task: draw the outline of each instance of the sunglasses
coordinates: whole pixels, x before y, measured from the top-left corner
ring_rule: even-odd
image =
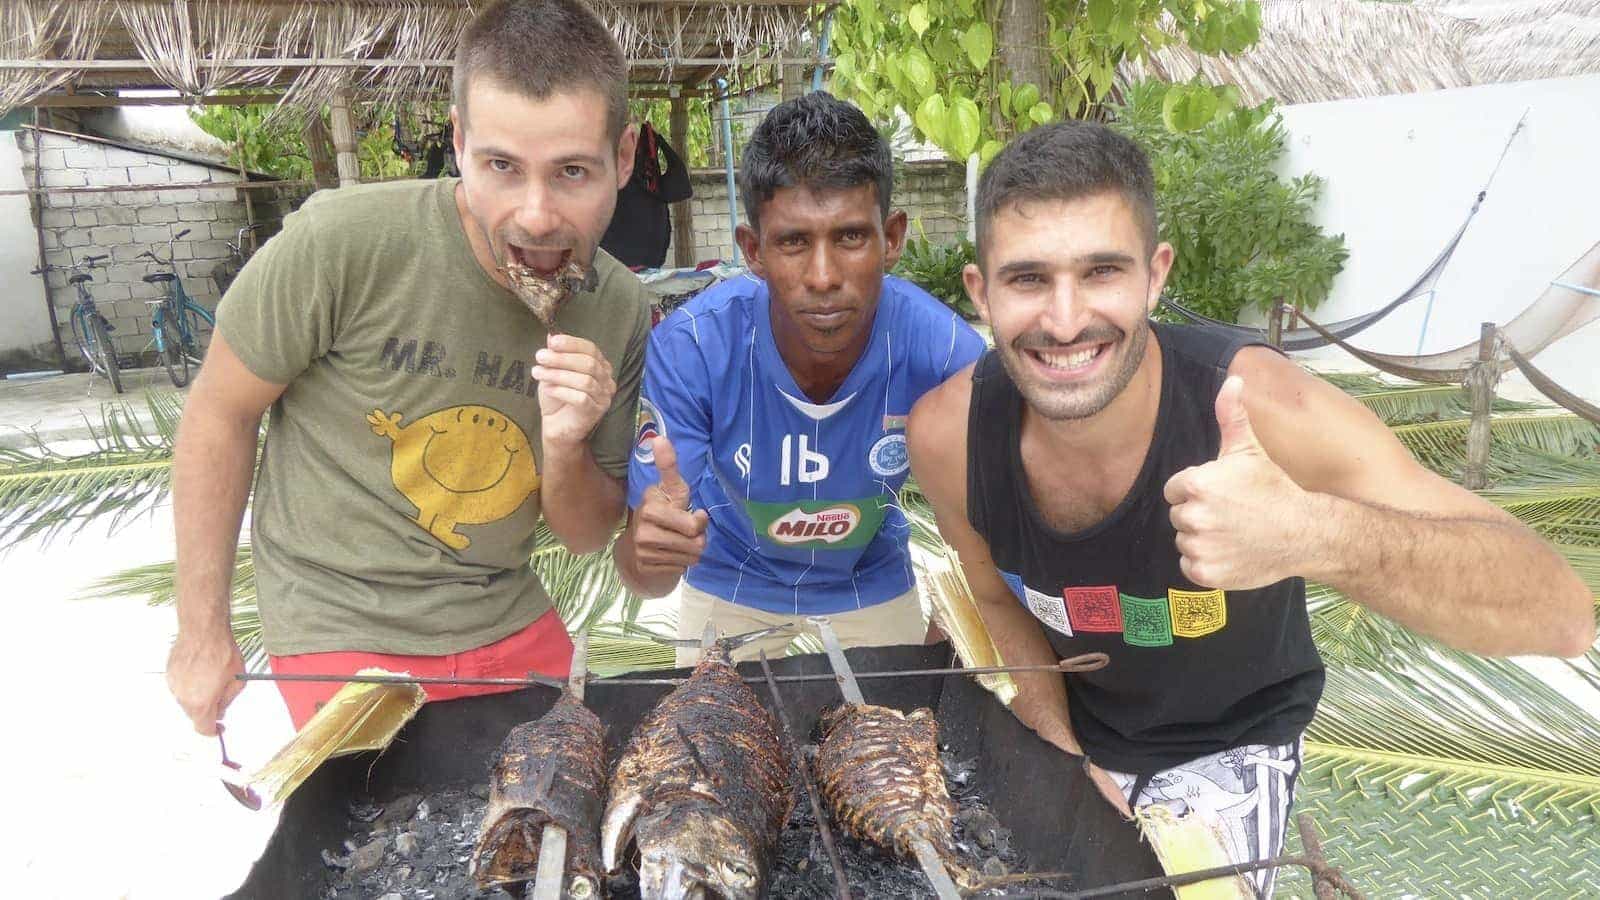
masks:
[[[259,794],[247,786],[232,783],[225,779],[221,779],[223,786],[240,804],[251,810],[260,810],[263,805],[263,801]],[[237,772],[243,772],[242,765],[230,759],[227,752],[223,734],[224,730],[223,725],[219,720],[216,725],[223,766]]]

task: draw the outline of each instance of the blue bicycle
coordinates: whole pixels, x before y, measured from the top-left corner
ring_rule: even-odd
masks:
[[[152,251],[145,251],[135,258],[149,258],[154,264],[166,267],[168,271],[147,274],[142,279],[148,283],[165,285],[166,294],[162,299],[145,301],[152,309],[152,342],[173,384],[180,389],[189,383],[192,366],[199,366],[204,350],[204,339],[215,328],[214,314],[198,303],[188,294],[176,272],[173,261],[173,245],[190,233],[190,229],[183,229],[170,238],[168,259],[163,260]]]
[[[51,271],[70,272],[67,281],[76,289],[77,299],[69,313],[71,329],[75,343],[91,370],[90,386],[92,390],[92,376],[97,373],[105,377],[117,393],[123,393],[119,362],[110,334],[114,329],[108,320],[99,312],[87,284],[93,280],[88,270],[108,258],[109,254],[84,257],[81,261],[66,266],[47,264],[33,270],[31,274],[39,275]]]

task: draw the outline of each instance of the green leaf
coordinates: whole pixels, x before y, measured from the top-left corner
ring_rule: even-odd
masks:
[[[963,15],[970,17],[977,15],[977,9],[975,4],[975,0],[955,0],[957,7]]]
[[[1020,116],[1028,114],[1033,107],[1040,101],[1040,90],[1037,85],[1027,83],[1013,88],[1011,107],[1016,114]]]
[[[1168,92],[1163,102],[1162,113],[1163,120],[1169,130],[1180,133],[1197,131],[1212,122],[1216,115],[1219,103],[1216,96],[1206,87],[1195,85],[1174,85]]]
[[[931,61],[925,52],[919,48],[913,48],[905,54],[903,63],[905,75],[919,97],[925,99],[934,93],[936,89],[935,71]]]
[[[1009,81],[999,81],[998,86],[998,95],[1002,111],[1008,111],[1012,109],[1013,87]]]
[[[917,3],[911,7],[908,13],[908,22],[917,36],[921,38],[930,26],[930,19],[926,3]]]
[[[948,117],[948,110],[942,95],[932,94],[926,98],[918,108],[915,115],[915,122],[929,141],[942,146],[945,144],[946,130],[946,121]]]
[[[979,151],[980,162],[980,166],[985,166],[1006,146],[1000,141],[991,139],[985,142]]]
[[[994,41],[993,32],[986,23],[980,21],[972,24],[960,37],[960,42],[975,70],[981,73],[986,71],[993,52]]]
[[[1050,104],[1043,102],[1039,102],[1029,109],[1028,116],[1032,121],[1038,124],[1046,124],[1053,120],[1054,114]]]
[[[975,101],[962,97],[954,100],[949,110],[946,129],[946,148],[956,160],[966,160],[976,148],[981,133],[982,119],[981,114]]]
[[[1087,7],[1089,27],[1096,32],[1105,32],[1115,18],[1117,10],[1117,0],[1089,0]]]

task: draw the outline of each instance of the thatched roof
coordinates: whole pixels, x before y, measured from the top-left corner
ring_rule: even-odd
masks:
[[[1600,1],[1586,0],[1419,0],[1415,3],[1370,2],[1366,0],[1262,0],[1261,41],[1249,51],[1233,58],[1203,58],[1182,44],[1164,48],[1147,61],[1125,64],[1120,74],[1129,81],[1151,76],[1179,82],[1201,72],[1212,81],[1237,85],[1249,104],[1272,98],[1286,104],[1378,96],[1475,85],[1600,72]]]
[[[319,102],[339,88],[382,97],[445,94],[459,32],[472,15],[472,0],[0,0],[0,114],[51,92],[164,86],[198,98],[226,88],[247,87],[284,91],[294,102]],[[787,48],[805,40],[817,23],[817,9],[833,5],[826,0],[587,0],[611,29],[628,58],[634,84],[695,86],[731,69],[777,63]]]

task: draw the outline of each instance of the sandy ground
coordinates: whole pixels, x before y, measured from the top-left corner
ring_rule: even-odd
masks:
[[[238,805],[214,777],[220,761],[216,740],[199,737],[168,694],[162,672],[177,622],[172,608],[149,608],[137,600],[79,599],[93,580],[135,565],[173,559],[171,507],[108,536],[104,524],[45,546],[34,540],[0,557],[0,595],[7,597],[0,683],[13,685],[8,713],[13,737],[0,743],[0,760],[8,778],[1,850],[9,896],[33,898],[216,898],[239,886],[275,827],[276,811],[251,812]],[[249,768],[259,765],[293,734],[288,717],[271,685],[250,684],[228,712],[229,754]]]

